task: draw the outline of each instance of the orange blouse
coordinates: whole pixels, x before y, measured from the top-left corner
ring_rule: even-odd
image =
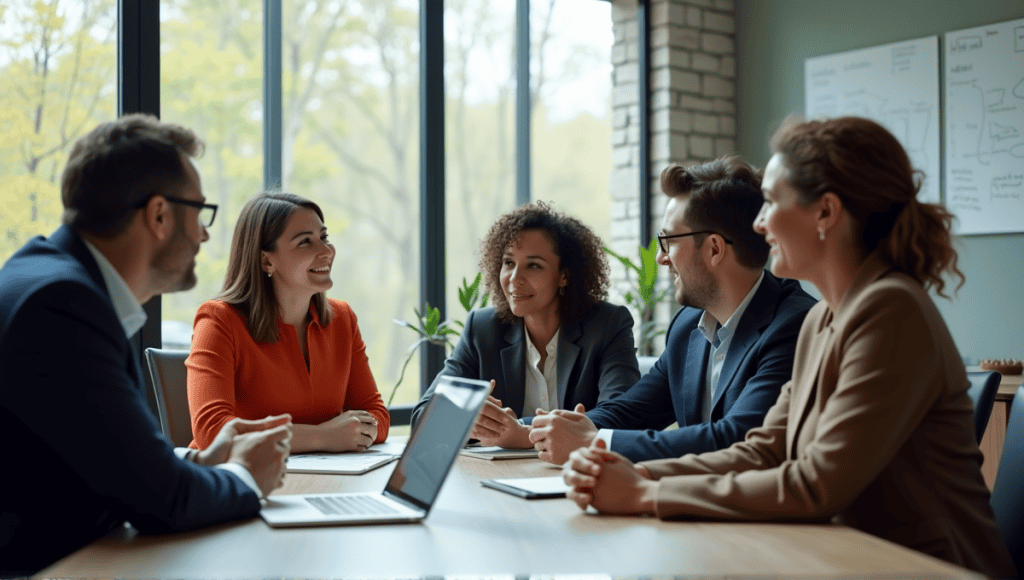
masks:
[[[295,333],[291,327],[279,321],[279,341],[274,344],[257,342],[251,337],[241,314],[232,306],[216,299],[203,304],[196,314],[191,352],[186,362],[188,395],[194,439],[190,446],[202,449],[210,445],[224,424],[232,418],[256,419],[289,412],[295,424],[320,424],[348,410],[366,410],[378,420],[377,443],[384,441],[388,435],[390,419],[371,373],[355,315],[346,302],[328,299],[335,315],[328,325],[322,326],[315,311],[311,306],[312,322],[307,326],[308,371]]]

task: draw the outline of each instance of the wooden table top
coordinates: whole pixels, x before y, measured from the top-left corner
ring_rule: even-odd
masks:
[[[38,576],[48,578],[369,578],[415,578],[462,575],[467,578],[590,574],[600,578],[650,576],[800,576],[978,578],[972,572],[847,527],[835,525],[690,522],[666,522],[647,517],[618,517],[584,513],[566,499],[526,500],[478,485],[481,478],[555,476],[560,471],[537,460],[489,461],[460,456],[428,518],[423,523],[286,529],[272,529],[259,518],[178,534],[143,536],[130,527],[117,531],[58,562]],[[280,493],[382,490],[395,464],[390,464],[361,476],[289,474]]]

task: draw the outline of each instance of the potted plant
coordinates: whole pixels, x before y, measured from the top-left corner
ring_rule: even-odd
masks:
[[[459,320],[446,320],[441,323],[439,309],[426,303],[422,312],[414,307],[417,322],[411,323],[405,320],[392,319],[396,324],[409,328],[416,332],[420,336],[408,349],[407,356],[402,366],[399,379],[393,388],[386,405],[390,406],[397,391],[403,379],[406,368],[418,348],[424,343],[454,348],[451,339],[461,334],[454,327],[464,328],[464,323]],[[482,274],[478,273],[471,285],[464,277],[462,281],[462,286],[458,289],[459,301],[467,313],[476,307],[479,300],[479,307],[486,307],[490,294],[481,291]]]

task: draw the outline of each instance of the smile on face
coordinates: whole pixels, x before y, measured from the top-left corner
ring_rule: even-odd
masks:
[[[336,249],[328,240],[327,229],[316,212],[309,208],[299,207],[290,216],[283,232],[276,242],[275,250],[271,252],[263,251],[263,264],[264,270],[273,274],[275,290],[279,293],[279,299],[282,293],[302,293],[311,296],[329,289],[334,285],[330,275]]]
[[[553,244],[545,231],[537,229],[524,230],[516,241],[509,245],[502,258],[502,266],[500,272],[500,281],[503,292],[513,314],[518,317],[526,317],[543,316],[558,317],[559,299],[559,288],[567,283],[566,275],[561,269],[559,256],[555,253]]]
[[[704,309],[709,306],[708,302],[712,299],[714,284],[706,267],[702,261],[693,236],[688,236],[664,240],[665,249],[659,248],[656,261],[663,266],[667,266],[672,277],[674,288],[674,297],[680,305]],[[694,230],[684,223],[689,199],[685,196],[671,196],[667,204],[663,221],[661,235],[685,234]]]
[[[789,179],[790,172],[781,154],[775,154],[767,164],[762,182],[764,202],[754,224],[755,231],[764,235],[771,248],[770,254],[772,261],[771,272],[780,277],[809,280],[821,257],[822,244],[818,237],[817,226],[818,212],[814,204],[802,205],[800,193]]]

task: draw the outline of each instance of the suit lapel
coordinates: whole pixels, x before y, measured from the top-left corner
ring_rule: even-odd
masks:
[[[131,340],[124,336],[123,328],[118,319],[110,297],[110,293],[103,278],[100,268],[95,258],[79,235],[66,226],[60,226],[49,239],[53,245],[68,253],[83,266],[92,281],[103,293],[110,305],[112,315],[117,324],[117,335],[121,337],[128,343],[127,354],[126,368],[132,376],[138,389],[144,388],[138,354]]]
[[[569,408],[568,391],[568,382],[572,371],[581,349],[576,343],[581,335],[579,322],[563,322],[559,338],[557,357],[557,394],[558,400],[554,403],[562,408]]]
[[[832,327],[826,323],[824,328],[819,329],[816,334],[807,360],[812,362],[807,366],[799,369],[800,382],[794,381],[792,395],[792,400],[795,405],[791,407],[788,420],[790,426],[787,430],[787,446],[791,457],[797,457],[796,445],[799,440],[801,431],[810,414],[817,392],[819,372],[823,361],[823,353],[831,341],[832,333]],[[793,377],[798,376],[795,367]]]
[[[525,385],[525,366],[526,362],[523,324],[522,320],[517,320],[515,324],[507,325],[503,336],[506,346],[501,351],[502,364],[504,383],[503,404],[516,412],[517,416],[522,417]]]
[[[772,322],[777,306],[777,298],[780,288],[778,280],[766,271],[759,288],[751,299],[738,324],[730,345],[720,374],[716,391],[710,407],[712,412],[728,388],[732,387],[732,382],[736,373],[765,328]]]
[[[683,387],[687,392],[682,394],[686,405],[686,425],[695,425],[702,422],[702,409],[706,368],[710,344],[698,328],[691,330],[685,362]]]

